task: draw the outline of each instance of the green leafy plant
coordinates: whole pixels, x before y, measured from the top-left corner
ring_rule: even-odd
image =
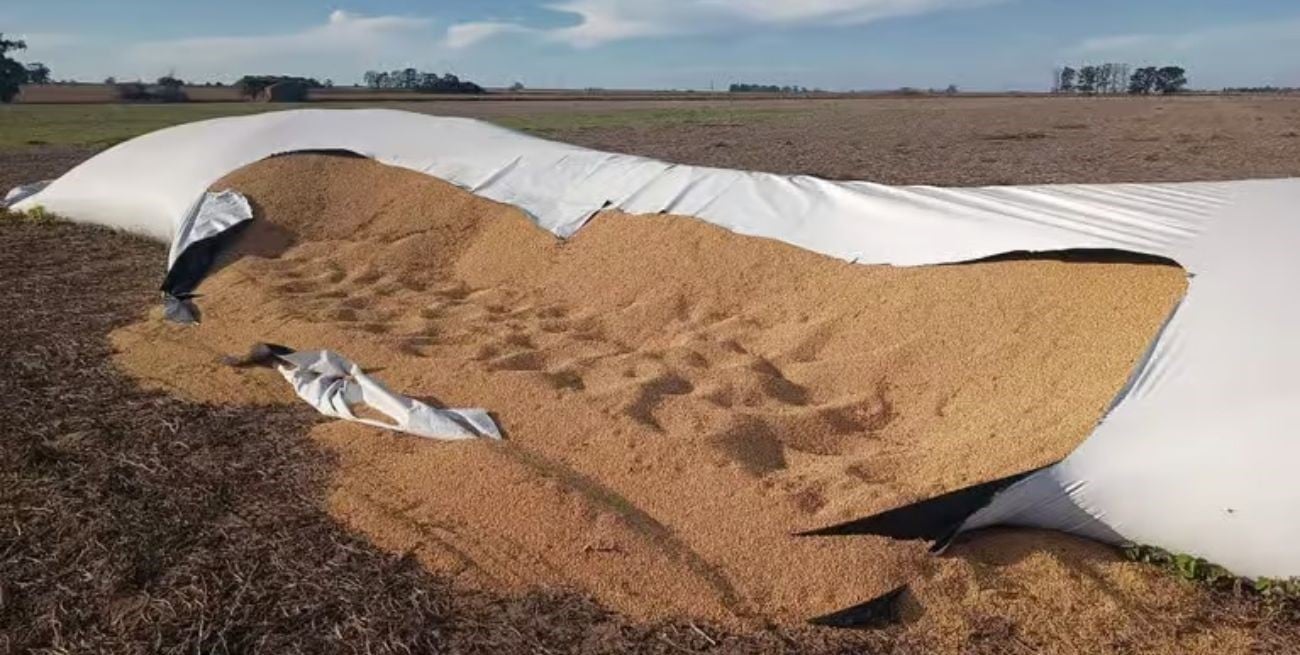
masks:
[[[1262,578],[1250,579],[1235,575],[1223,567],[1193,555],[1172,553],[1156,547],[1144,545],[1130,545],[1123,549],[1125,557],[1130,560],[1153,565],[1170,572],[1185,580],[1206,585],[1219,590],[1231,591],[1238,595],[1255,593],[1268,605],[1300,605],[1300,578],[1280,579]]]
[[[1266,599],[1282,602],[1295,602],[1300,601],[1300,579],[1295,578],[1285,579],[1279,579],[1259,578],[1254,581],[1254,590]]]
[[[45,209],[43,206],[37,205],[23,212],[15,212],[7,210],[0,210],[0,217],[7,218],[12,218],[31,223],[44,224],[58,222],[64,220]]]

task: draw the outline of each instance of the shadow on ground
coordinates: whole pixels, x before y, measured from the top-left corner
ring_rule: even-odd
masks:
[[[585,599],[557,592],[509,598],[477,593],[455,593],[409,558],[387,555],[335,524],[321,508],[330,462],[305,436],[317,416],[306,407],[256,408],[196,404],[141,390],[112,367],[106,333],[155,304],[164,247],[103,229],[0,215],[0,420],[6,427],[0,458],[0,653],[45,652],[325,653],[330,652],[601,652],[874,652],[899,648],[889,633],[770,630],[744,635],[693,624],[630,625]]]

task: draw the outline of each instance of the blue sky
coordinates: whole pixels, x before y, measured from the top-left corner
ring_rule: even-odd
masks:
[[[1044,89],[1054,66],[1064,63],[1120,61],[1136,64],[1180,63],[1187,67],[1194,87],[1267,84],[1300,85],[1300,1],[1286,0],[345,0],[332,4],[309,0],[224,0],[220,2],[182,2],[175,0],[6,0],[0,7],[0,32],[26,37],[30,47],[20,58],[48,63],[57,79],[152,78],[171,71],[186,79],[231,81],[246,73],[302,74],[353,84],[365,70],[407,67],[453,72],[488,85],[505,85],[517,80],[531,87],[694,88],[724,87],[732,81],[791,84],[834,89],[959,86],[971,90]]]

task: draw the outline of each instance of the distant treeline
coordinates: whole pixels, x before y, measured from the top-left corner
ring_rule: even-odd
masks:
[[[256,98],[266,89],[274,85],[282,83],[289,83],[299,86],[304,89],[317,89],[332,86],[332,82],[325,84],[314,78],[293,76],[265,75],[245,75],[233,84],[245,98]]]
[[[788,86],[734,83],[729,86],[729,93],[761,93],[784,94],[817,94],[824,93],[823,89],[805,87],[796,85]],[[944,89],[925,89],[913,87],[900,87],[892,92],[902,95],[935,95],[939,94],[954,95],[959,93],[958,86],[950,85]]]
[[[185,87],[208,86],[225,86],[220,82],[208,82],[204,83],[188,82],[170,73],[159,78],[153,83],[138,81],[119,82],[115,77],[109,77],[104,80],[105,84],[113,87],[118,100],[131,101],[184,102],[189,100]],[[297,101],[305,100],[307,90],[332,87],[332,81],[327,80],[323,83],[314,78],[295,76],[267,75],[245,75],[231,85],[246,99],[258,99],[266,89],[278,84],[287,83],[295,89],[291,94]]]
[[[265,88],[277,83],[286,82],[298,83],[309,89],[325,88],[333,83],[329,81],[323,83],[315,78],[295,76],[267,75],[245,75],[234,83],[245,95],[253,95]]]
[[[1258,87],[1229,87],[1222,90],[1227,93],[1289,94],[1300,93],[1300,87],[1256,86]]]
[[[810,93],[808,88],[796,85],[792,86],[768,85],[740,83],[732,83],[729,88],[729,92],[736,93],[782,93],[789,94]]]
[[[1058,68],[1053,72],[1052,93],[1089,95],[1126,93],[1138,95],[1177,93],[1184,90],[1188,82],[1185,69],[1181,66],[1143,67],[1134,70],[1128,63],[1107,63],[1099,65],[1086,65],[1077,69],[1070,66]]]
[[[435,73],[422,72],[412,68],[390,72],[374,71],[367,71],[363,78],[365,86],[374,89],[408,90],[431,93],[476,94],[484,93],[484,89],[476,83],[461,80],[455,75],[449,73],[441,76]]]

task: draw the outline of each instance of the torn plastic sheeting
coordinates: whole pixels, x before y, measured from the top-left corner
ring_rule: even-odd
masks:
[[[296,352],[277,355],[277,369],[293,387],[297,395],[325,415],[373,426],[440,440],[460,440],[480,438],[502,439],[499,428],[484,409],[436,409],[425,403],[392,392],[348,359],[328,350]],[[356,415],[352,407],[364,405],[391,418],[390,423]]]
[[[214,237],[245,221],[251,220],[254,216],[251,207],[246,197],[232,190],[224,190],[219,192],[205,192],[187,219],[182,224],[176,235],[169,252],[168,269],[172,267],[179,256],[193,243]]]
[[[202,194],[224,175],[272,155],[307,150],[346,150],[442,179],[487,198],[519,207],[543,228],[563,238],[573,235],[596,212],[611,206],[632,213],[670,213],[692,216],[742,234],[775,239],[829,256],[860,263],[914,265],[973,260],[1013,250],[1056,250],[1076,248],[1122,248],[1176,259],[1185,244],[1203,229],[1205,221],[1232,196],[1234,183],[1055,185],[961,189],[902,187],[680,165],[548,141],[478,121],[389,110],[332,110],[308,109],[215,119],[172,127],[119,144],[76,167],[41,192],[18,203],[18,210],[40,205],[62,216],[141,232],[171,244],[173,260],[195,239],[188,226]]]
[[[53,180],[46,180],[18,186],[9,190],[0,203],[0,208],[8,208],[38,193],[50,184]]]
[[[1126,393],[1085,441],[1059,464],[1006,489],[965,521],[964,530],[1005,523],[1064,530],[1112,542],[1136,542],[1201,556],[1244,576],[1300,577],[1300,531],[1294,518],[1300,510],[1300,484],[1293,471],[1300,449],[1300,351],[1294,336],[1300,333],[1300,305],[1292,289],[1300,270],[1294,251],[1300,244],[1300,223],[1293,216],[1298,198],[1293,180],[1250,182],[1232,218],[1216,221],[1185,256],[1199,269],[1184,300],[1136,371]]]
[[[176,243],[184,243],[184,247],[172,246],[167,273],[161,286],[164,296],[164,316],[171,321],[184,324],[200,323],[201,312],[192,301],[195,291],[212,266],[224,245],[238,233],[235,229],[253,219],[253,214],[248,200],[238,192],[227,190],[218,193],[206,192],[184,223],[176,238]]]

